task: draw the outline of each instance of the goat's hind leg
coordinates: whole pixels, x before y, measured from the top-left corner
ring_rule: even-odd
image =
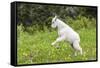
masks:
[[[82,48],[80,46],[78,41],[74,41],[73,46],[73,47],[76,51],[75,51],[75,55],[77,55],[76,50],[77,51],[79,51],[82,56]]]

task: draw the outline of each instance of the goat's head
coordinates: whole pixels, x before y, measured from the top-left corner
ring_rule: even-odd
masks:
[[[57,16],[55,16],[52,20],[51,28],[52,26],[52,28],[56,28],[57,27],[57,23],[56,19],[57,21]]]

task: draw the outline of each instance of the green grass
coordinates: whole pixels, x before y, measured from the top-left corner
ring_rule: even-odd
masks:
[[[45,63],[60,62],[67,62],[80,61],[95,60],[96,58],[96,30],[94,29],[81,29],[77,31],[79,33],[81,40],[80,46],[82,47],[83,51],[83,55],[80,55],[80,54],[76,56],[74,56],[74,51],[71,47],[68,42],[65,42],[63,41],[59,43],[59,48],[56,48],[56,46],[52,46],[51,44],[57,37],[57,32],[54,30],[50,32],[48,30],[42,31],[37,31],[31,34],[27,32],[22,31],[18,32],[18,38],[17,42],[18,44],[17,48],[18,46],[17,51],[17,60],[19,61],[17,61],[19,65],[22,64],[32,64]]]

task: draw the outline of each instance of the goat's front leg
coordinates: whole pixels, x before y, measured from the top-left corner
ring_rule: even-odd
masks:
[[[63,36],[61,37],[59,37],[55,40],[57,41],[55,41],[50,45],[55,45],[56,43],[64,40],[66,38]]]

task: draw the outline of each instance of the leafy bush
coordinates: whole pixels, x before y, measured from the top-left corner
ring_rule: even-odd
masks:
[[[69,17],[65,19],[67,20],[66,23],[72,27],[74,29],[78,30],[84,28],[88,29],[96,27],[96,20],[93,18],[90,19],[90,18],[82,16],[78,16],[77,18],[73,20],[73,19]]]
[[[19,26],[21,22],[22,23],[24,27],[30,26],[33,25],[37,25],[41,28],[39,29],[43,29],[44,25],[48,27],[48,28],[51,26],[49,26],[51,23],[51,21],[54,16],[55,15],[56,15],[64,20],[65,21],[70,19],[65,18],[68,17],[69,17],[73,19],[77,19],[76,20],[72,20],[72,23],[76,25],[79,24],[81,25],[77,25],[79,26],[75,28],[78,29],[78,27],[88,27],[91,21],[89,21],[93,19],[92,18],[96,19],[97,15],[97,7],[89,7],[81,6],[83,7],[79,6],[81,7],[75,6],[67,6],[67,5],[65,6],[61,5],[63,6],[59,5],[61,6],[57,5],[49,5],[33,4],[28,4],[18,3],[17,6],[17,11],[18,13],[17,18]],[[71,21],[67,22],[69,23]],[[89,24],[87,23],[88,21],[89,23]]]

